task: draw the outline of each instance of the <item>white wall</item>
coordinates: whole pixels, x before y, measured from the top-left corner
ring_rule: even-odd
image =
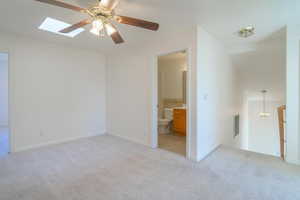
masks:
[[[263,48],[257,49],[253,51],[245,53],[233,55],[233,62],[235,67],[237,79],[238,89],[238,93],[239,97],[238,100],[240,103],[243,93],[247,93],[248,97],[253,98],[261,97],[261,90],[268,90],[268,95],[267,93],[268,98],[273,99],[285,101],[286,97],[286,65],[285,67],[286,58],[284,44],[277,47],[271,46],[267,46]]]
[[[105,104],[106,96],[106,80],[105,76],[106,72],[104,56],[96,52],[72,48],[41,42],[20,36],[13,36],[0,33],[0,51],[8,51],[10,59],[10,71],[9,78],[10,88],[11,138],[13,151],[18,151],[47,144],[61,142],[63,141],[105,133],[106,129],[106,121],[105,117],[106,109]]]
[[[198,68],[197,77],[198,106],[197,110],[198,118],[197,125],[198,131],[198,160],[204,159],[208,154],[221,144],[231,144],[233,139],[234,131],[233,125],[234,115],[234,98],[234,72],[230,57],[225,50],[219,41],[218,41],[203,29],[199,27],[197,35],[198,40],[197,44],[198,48],[197,53]]]
[[[287,100],[286,121],[287,121],[286,125],[287,155],[286,160],[291,163],[300,164],[300,125],[299,127],[300,121],[300,105],[299,107],[300,101],[300,69],[299,71],[300,63],[300,49],[299,51],[300,31],[299,24],[293,23],[287,25],[287,29],[286,54],[287,58],[286,62],[287,72],[286,78],[287,88]]]
[[[277,109],[280,106],[284,104],[279,101],[266,101],[266,111],[270,113],[270,116],[266,118],[259,117],[259,113],[262,112],[262,100],[250,100],[248,103],[248,125],[249,129],[248,140],[248,150],[260,153],[276,156],[280,156],[279,135],[279,129]]]
[[[236,100],[237,105],[236,110],[236,114],[240,114],[239,129],[239,134],[233,139],[235,140],[233,146],[246,150],[248,150],[249,144],[249,103],[247,91],[240,94],[238,92],[235,94],[243,96],[242,97],[242,101],[241,102],[237,102]],[[237,82],[236,82],[237,85],[241,84]]]
[[[157,104],[157,90],[153,91],[157,86],[157,56],[164,54],[189,48],[190,49],[191,67],[190,75],[191,86],[189,87],[192,92],[190,100],[191,104],[190,110],[192,113],[190,122],[196,122],[196,98],[195,94],[196,84],[196,30],[192,28],[190,29],[179,29],[169,32],[165,35],[162,33],[152,33],[152,37],[148,38],[146,46],[140,46],[135,49],[126,49],[123,51],[117,52],[109,57],[108,72],[108,133],[115,135],[140,143],[151,146],[153,143],[152,133],[156,131],[153,128],[157,129],[155,118],[157,118],[157,113],[153,112]],[[192,129],[191,134],[191,158],[196,160],[196,125],[192,124],[190,128]]]
[[[150,115],[151,97],[149,93],[151,93],[151,71],[150,69],[151,59],[145,55],[119,55],[119,59],[110,59],[108,67],[108,78],[107,76],[108,84],[108,101],[107,99],[108,107],[108,133],[110,134],[119,136],[142,144],[149,145],[150,123],[151,117]]]
[[[0,53],[0,126],[7,127],[8,125],[8,58],[7,54],[3,53]]]
[[[153,68],[157,65],[154,58],[158,55],[185,49],[190,48],[191,64],[189,72],[190,84],[189,90],[191,95],[189,101],[191,114],[190,118],[191,126],[190,142],[191,150],[190,154],[191,159],[198,161],[202,159],[218,146],[222,143],[232,143],[233,133],[233,119],[234,114],[233,103],[233,70],[230,58],[221,44],[200,27],[197,34],[197,30],[191,30],[185,33],[174,34],[174,39],[171,34],[164,38],[158,38],[158,41],[153,42],[154,46],[147,46],[147,49],[122,52],[111,56],[109,60],[108,73],[108,129],[110,134],[115,135],[140,143],[147,145],[151,145],[151,139],[153,114],[152,109],[155,109],[155,99],[158,96],[153,95],[153,88],[157,87],[157,80],[155,76],[158,72]],[[161,41],[164,41],[164,45],[161,45]]]

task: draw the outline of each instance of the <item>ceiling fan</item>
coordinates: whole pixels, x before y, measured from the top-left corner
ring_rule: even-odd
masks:
[[[147,29],[149,30],[156,31],[159,29],[159,24],[139,19],[124,16],[116,15],[115,13],[115,9],[118,4],[120,0],[97,0],[97,4],[94,5],[88,8],[83,8],[66,3],[59,0],[34,0],[36,1],[53,5],[87,14],[91,17],[75,24],[60,31],[62,33],[69,33],[88,24],[92,24],[92,28],[90,32],[98,36],[103,36],[107,35],[111,37],[113,41],[117,44],[123,43],[124,41],[117,28],[110,22],[115,21],[119,22],[117,23],[125,24]]]

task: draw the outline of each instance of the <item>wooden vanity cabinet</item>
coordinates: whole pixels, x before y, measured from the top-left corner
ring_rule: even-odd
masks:
[[[174,109],[173,114],[173,131],[179,135],[186,136],[186,109]]]

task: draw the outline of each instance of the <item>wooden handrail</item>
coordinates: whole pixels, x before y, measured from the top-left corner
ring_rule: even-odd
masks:
[[[283,106],[278,107],[278,114],[279,130],[280,146],[280,157],[283,159],[281,160],[285,160],[285,133],[284,129],[285,125],[284,113],[286,109],[286,105],[281,105]]]

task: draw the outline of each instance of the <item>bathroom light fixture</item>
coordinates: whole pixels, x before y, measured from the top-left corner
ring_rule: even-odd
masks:
[[[247,38],[255,34],[255,28],[252,26],[248,26],[244,28],[243,28],[238,31],[239,36],[245,38]]]
[[[262,95],[262,101],[263,99],[262,104],[262,112],[259,113],[259,116],[262,118],[266,118],[270,116],[270,113],[268,112],[266,112],[266,95],[267,91],[265,90],[263,90],[261,91]]]

